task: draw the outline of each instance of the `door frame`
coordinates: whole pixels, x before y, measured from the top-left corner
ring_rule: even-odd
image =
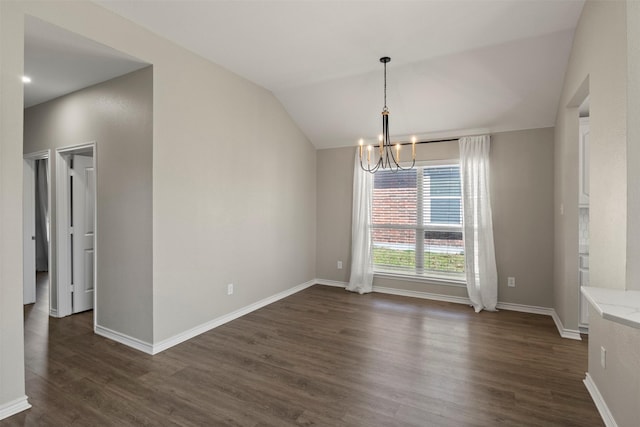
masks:
[[[35,302],[36,291],[34,282],[32,289],[27,289],[24,278],[27,273],[27,268],[31,269],[33,266],[33,274],[35,274],[35,263],[36,253],[29,250],[31,238],[35,234],[35,230],[27,229],[27,224],[31,224],[35,226],[36,209],[35,196],[35,162],[38,160],[47,160],[47,182],[48,210],[51,225],[51,174],[50,161],[51,149],[46,149],[23,155],[23,256],[23,304],[29,304]],[[50,277],[56,271],[52,264],[51,237],[50,233],[48,244],[48,259],[49,273]],[[49,299],[49,311],[51,314],[51,299]],[[26,262],[32,257],[33,262]]]
[[[69,160],[75,154],[86,154],[91,153],[95,172],[94,222],[95,226],[94,235],[94,269],[93,273],[94,287],[94,295],[93,322],[95,327],[97,316],[97,299],[98,289],[97,272],[98,268],[97,259],[97,243],[98,239],[97,224],[97,189],[98,185],[97,154],[97,145],[95,141],[56,149],[56,233],[57,276],[58,317],[64,317],[72,314],[71,279],[71,246],[68,237],[71,232],[68,220],[70,213],[70,194],[68,182],[70,177]]]

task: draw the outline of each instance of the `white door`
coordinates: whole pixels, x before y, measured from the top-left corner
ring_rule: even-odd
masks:
[[[72,160],[71,179],[71,215],[70,222],[72,233],[71,245],[72,275],[71,279],[73,296],[73,305],[72,312],[76,313],[93,309],[94,293],[94,240],[95,188],[95,173],[92,157],[81,155],[74,155]]]
[[[23,269],[23,304],[30,304],[35,303],[36,299],[36,255],[35,224],[35,161],[25,159],[23,167]]]

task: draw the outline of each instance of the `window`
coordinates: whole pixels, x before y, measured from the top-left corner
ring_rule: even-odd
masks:
[[[462,213],[460,175],[459,165],[454,164],[432,166],[422,166],[406,171],[379,171],[374,176],[372,224],[374,272],[418,276],[453,281],[464,281],[464,249],[462,233]]]

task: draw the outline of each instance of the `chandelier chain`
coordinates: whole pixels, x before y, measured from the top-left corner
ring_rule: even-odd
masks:
[[[386,111],[388,109],[387,106],[387,77],[386,68],[387,64],[385,61],[384,66],[384,109],[382,110]]]

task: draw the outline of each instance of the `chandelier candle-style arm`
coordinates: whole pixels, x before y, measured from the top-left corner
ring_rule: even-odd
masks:
[[[384,106],[382,112],[382,134],[379,135],[379,146],[377,160],[371,163],[371,157],[373,149],[372,145],[367,145],[367,163],[365,168],[363,150],[364,140],[360,138],[359,145],[359,155],[361,168],[367,172],[374,173],[380,169],[396,172],[400,170],[405,170],[412,169],[415,165],[415,158],[416,152],[415,150],[416,138],[412,136],[412,163],[410,167],[402,167],[400,164],[400,157],[401,143],[395,143],[395,155],[393,150],[394,145],[391,141],[389,127],[389,117],[390,113],[386,104],[387,92],[386,64],[391,61],[389,57],[383,57],[379,59],[384,65]]]

